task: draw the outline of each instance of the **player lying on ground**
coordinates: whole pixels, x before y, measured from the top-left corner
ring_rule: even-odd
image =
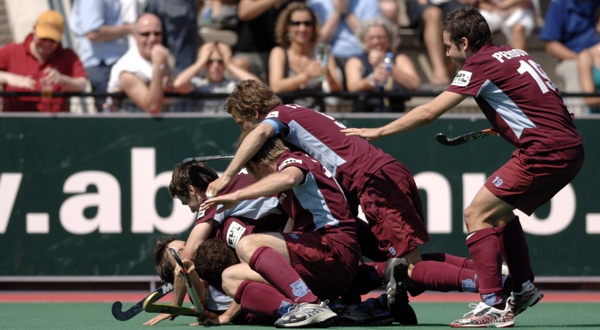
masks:
[[[197,213],[196,220],[183,249],[179,252],[181,259],[192,260],[199,245],[212,235],[216,235],[221,238],[230,246],[234,248],[241,237],[255,230],[266,231],[281,230],[287,221],[288,217],[278,206],[277,198],[268,196],[246,201],[235,208],[218,214],[213,210],[199,212],[200,203],[205,199],[205,193],[207,185],[218,177],[217,173],[205,163],[193,160],[178,163],[174,168],[169,188],[169,192],[172,197],[180,200],[183,205],[187,205],[193,213]],[[164,274],[165,278],[174,278],[174,291],[172,304],[180,307],[184,299],[186,290],[182,278]],[[248,185],[256,181],[245,170],[241,170],[234,177],[231,189],[237,189]],[[149,325],[156,324],[172,316],[168,314],[160,314],[148,321]],[[235,219],[227,226],[222,225],[230,219]],[[252,225],[248,225],[251,220]]]

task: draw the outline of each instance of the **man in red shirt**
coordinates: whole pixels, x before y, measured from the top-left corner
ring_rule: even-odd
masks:
[[[83,65],[74,51],[62,47],[60,43],[64,25],[64,20],[60,13],[52,10],[41,13],[32,31],[21,44],[10,43],[0,49],[0,82],[6,92],[31,92],[38,91],[59,92],[81,92],[85,90],[88,82]],[[40,111],[45,112],[69,112],[69,104],[66,98],[30,96],[12,96],[3,98],[3,111],[10,112]]]

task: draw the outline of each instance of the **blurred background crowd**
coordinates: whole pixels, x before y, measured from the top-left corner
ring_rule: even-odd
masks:
[[[418,92],[440,92],[452,82],[456,68],[445,56],[440,23],[449,12],[461,6],[477,6],[488,22],[496,44],[502,43],[530,52],[561,90],[570,93],[598,93],[600,87],[600,0],[212,0],[97,0],[27,1],[41,4],[35,12],[34,24],[29,26],[25,37],[16,39],[14,30],[18,1],[0,0],[0,24],[9,28],[0,28],[0,83],[3,89],[2,112],[79,112],[96,113],[129,112],[187,112],[224,113],[224,94],[230,93],[237,80],[254,79],[269,85],[287,103],[296,103],[324,112],[405,112],[419,102]],[[569,109],[577,114],[597,113],[600,106],[599,96],[567,98]],[[77,102],[71,98],[56,96],[57,92],[88,93]]]

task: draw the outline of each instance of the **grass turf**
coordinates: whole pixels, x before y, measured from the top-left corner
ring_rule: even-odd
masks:
[[[155,315],[143,312],[130,320],[122,322],[114,319],[111,313],[111,303],[0,303],[0,309],[1,329],[149,329],[142,324]],[[530,329],[552,329],[556,328],[571,329],[600,329],[600,317],[597,312],[600,308],[600,303],[558,303],[550,302],[546,303],[542,302],[517,317],[515,327]],[[412,303],[419,319],[419,325],[411,327],[401,327],[408,329],[449,329],[449,323],[469,310],[468,304],[462,303]],[[164,321],[152,328],[179,328],[186,327],[195,320],[191,317],[179,317],[172,321]],[[248,330],[249,326],[228,325],[223,328],[229,330]],[[274,329],[271,327],[250,326],[250,328],[258,330]],[[365,327],[342,327],[349,330],[359,330]],[[124,304],[124,309],[128,308],[133,304]],[[397,323],[387,328],[399,326]],[[343,329],[340,327],[331,327],[335,329]]]

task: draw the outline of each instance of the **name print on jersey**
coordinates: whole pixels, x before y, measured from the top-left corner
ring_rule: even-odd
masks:
[[[504,59],[502,58],[509,59],[516,58],[528,55],[528,53],[522,50],[518,49],[511,49],[513,50],[506,51],[496,52],[492,54],[492,57],[496,58],[500,63],[504,63]]]

